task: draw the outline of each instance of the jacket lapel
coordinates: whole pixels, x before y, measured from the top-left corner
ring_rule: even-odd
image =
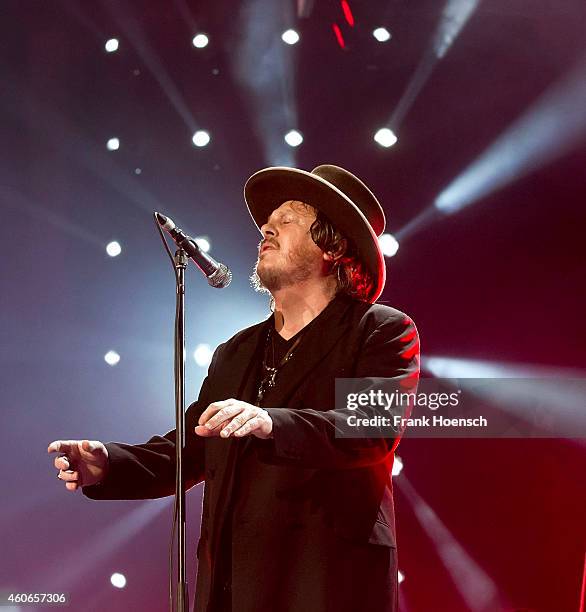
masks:
[[[255,375],[258,362],[257,356],[259,348],[265,340],[272,318],[272,317],[248,330],[247,336],[222,356],[222,367],[217,374],[218,386],[222,394],[215,393],[215,401],[233,398],[252,403],[255,398]],[[210,545],[214,559],[218,553],[218,547],[221,543],[220,535],[226,518],[224,510],[228,508],[235,475],[235,468],[238,456],[243,448],[243,443],[248,439],[231,437],[227,439],[213,438],[207,439],[209,457],[213,462],[217,490],[216,507],[223,509],[214,520]]]
[[[259,351],[264,344],[269,327],[273,322],[272,316],[250,329],[246,337],[222,356],[222,367],[218,375],[219,385],[223,396],[215,398],[219,400],[233,398],[252,403],[256,397],[255,380],[259,364]]]

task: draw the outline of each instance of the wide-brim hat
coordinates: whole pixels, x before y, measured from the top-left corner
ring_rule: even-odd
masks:
[[[385,263],[378,238],[384,231],[386,222],[383,210],[376,197],[364,183],[349,171],[334,165],[320,165],[309,172],[291,167],[271,167],[258,171],[249,178],[244,187],[244,197],[250,213],[259,230],[273,211],[286,201],[295,200],[304,202],[323,212],[336,228],[352,241],[356,247],[360,258],[365,264],[373,277],[374,285],[369,301],[374,304],[384,289],[386,277]]]

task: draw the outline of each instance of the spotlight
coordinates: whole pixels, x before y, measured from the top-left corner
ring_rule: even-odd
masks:
[[[119,43],[118,39],[114,38],[107,40],[105,44],[105,50],[109,53],[111,53],[117,51],[119,47]]]
[[[301,133],[296,130],[290,130],[284,137],[285,142],[292,147],[296,147],[300,145],[303,141],[303,137]]]
[[[438,516],[434,510],[418,493],[405,476],[399,480],[401,491],[412,508],[412,513],[433,545],[434,551],[442,562],[443,566],[457,590],[465,605],[464,609],[485,610],[494,610],[503,609],[500,599],[498,588],[493,580],[478,564],[464,548]],[[399,575],[398,579],[402,581]]]
[[[332,24],[332,29],[335,35],[338,44],[340,48],[345,49],[346,47],[345,41],[341,30],[337,23],[333,23],[335,24]]]
[[[107,149],[111,151],[118,150],[120,146],[120,142],[118,138],[110,138],[107,142]]]
[[[346,20],[348,24],[352,27],[354,27],[355,23],[354,17],[350,6],[347,0],[341,0],[341,6]]]
[[[194,239],[196,243],[202,251],[207,252],[205,253],[209,252],[211,246],[208,238],[204,236],[201,236]]]
[[[120,573],[113,573],[110,578],[110,581],[113,586],[117,588],[124,588],[126,585],[126,579],[124,575]]]
[[[116,241],[111,241],[111,242],[107,244],[106,249],[107,254],[111,257],[115,257],[119,255],[121,252],[121,245]]]
[[[443,189],[434,202],[436,209],[446,214],[454,213],[482,199],[526,175],[537,170],[573,149],[576,145],[580,146],[586,131],[586,117],[584,110],[586,103],[586,61],[583,57],[559,80],[548,88],[521,116],[493,141],[491,145]]]
[[[398,138],[396,136],[393,131],[388,128],[381,128],[375,133],[374,139],[378,144],[386,148],[393,146],[397,142]]]
[[[203,147],[207,145],[211,140],[210,136],[208,132],[203,130],[199,130],[194,133],[192,140],[194,145],[198,147]]]
[[[194,351],[193,355],[196,362],[198,366],[203,367],[207,367],[211,362],[212,356],[213,354],[211,348],[208,344],[199,344]]]
[[[391,34],[387,29],[383,27],[380,27],[375,29],[372,33],[375,39],[379,42],[386,42],[391,39]]]
[[[195,35],[192,41],[192,44],[197,48],[203,48],[207,46],[209,42],[209,39],[207,35],[203,33],[198,33],[200,34]]]
[[[394,256],[397,252],[399,248],[399,243],[393,235],[387,233],[383,233],[379,238],[379,244],[384,255],[388,257]]]
[[[392,472],[392,476],[396,477],[400,474],[402,470],[404,465],[400,457],[396,455],[395,455],[393,463]]]
[[[120,356],[116,351],[110,350],[104,355],[104,359],[107,364],[111,366],[114,366],[118,364],[120,360]]]
[[[403,573],[400,571],[398,571],[397,575],[399,585],[400,584],[404,581],[405,577]]]
[[[293,45],[297,43],[300,39],[299,35],[296,31],[292,29],[288,29],[283,33],[281,37],[284,42],[289,45]]]

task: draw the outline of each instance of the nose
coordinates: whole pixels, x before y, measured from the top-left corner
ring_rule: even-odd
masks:
[[[265,240],[269,237],[273,237],[277,234],[276,233],[274,226],[268,221],[266,223],[261,226],[260,230]]]

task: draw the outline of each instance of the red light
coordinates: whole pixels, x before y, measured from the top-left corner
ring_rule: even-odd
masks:
[[[341,31],[338,25],[334,23],[332,26],[334,32],[338,43],[341,48],[344,49],[345,47],[345,42]]]
[[[341,4],[344,15],[347,22],[351,27],[353,27],[355,22],[350,6],[347,0],[341,0]]]

